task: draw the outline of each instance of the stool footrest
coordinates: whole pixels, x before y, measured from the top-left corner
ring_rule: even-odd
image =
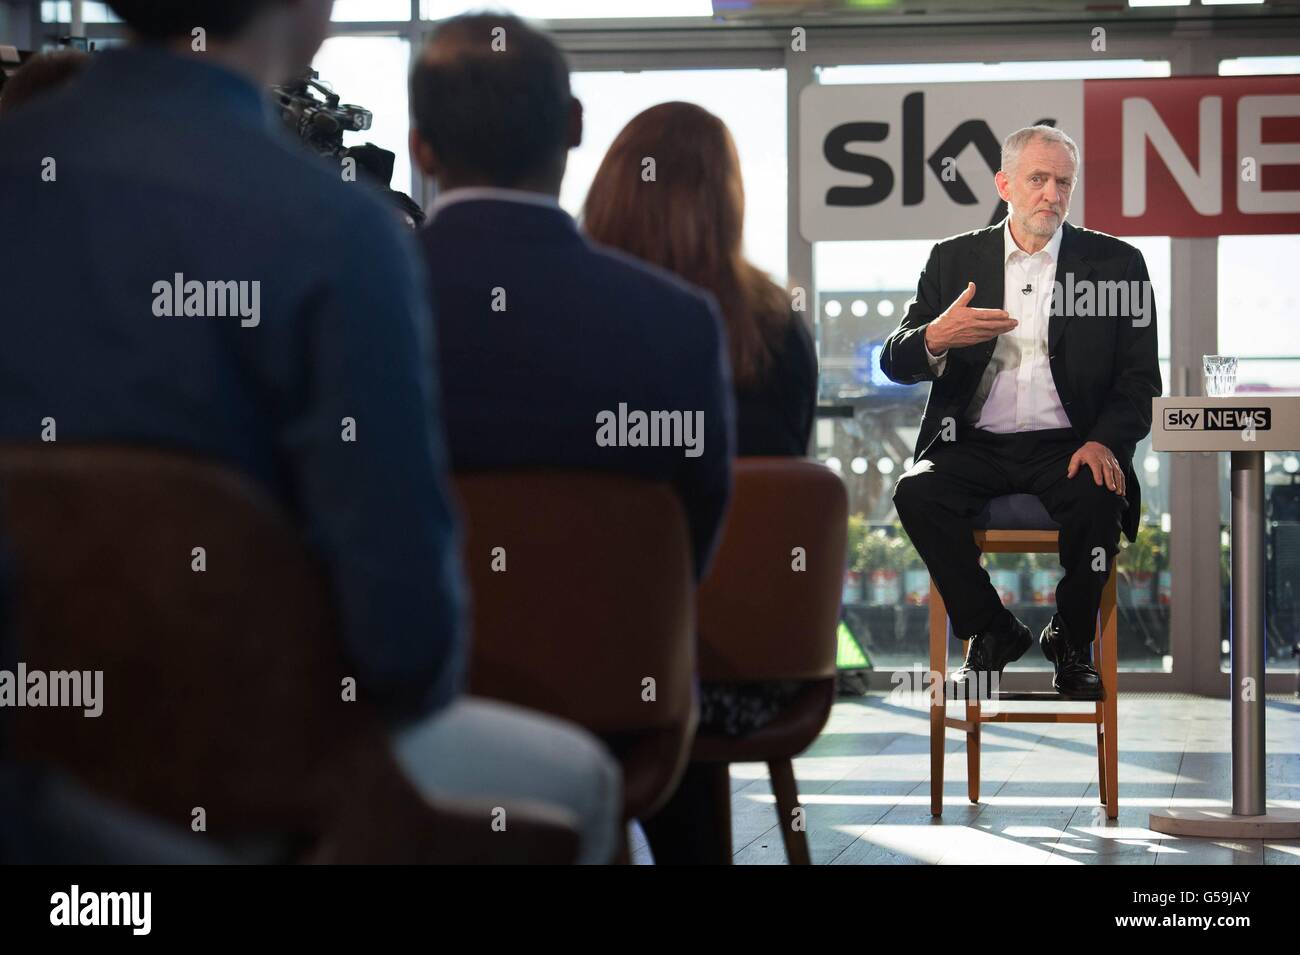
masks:
[[[1017,723],[1075,723],[1101,725],[1102,717],[1094,713],[1034,712],[1001,712],[996,714],[981,714],[980,719],[982,723],[994,722]]]
[[[1102,702],[1105,698],[1094,700],[1075,700],[1061,694],[1054,690],[1033,691],[999,691],[991,695],[988,699],[1000,701],[1017,702],[1050,702],[1073,703],[1093,703]],[[965,702],[965,699],[953,698],[953,702]]]
[[[1105,702],[1104,689],[1099,699],[1072,699],[1053,690],[1045,691],[1002,691],[977,697],[978,702],[1000,701],[1005,702],[1039,702],[1094,704]],[[968,703],[966,697],[952,693],[951,688],[953,684],[949,682],[945,703]]]

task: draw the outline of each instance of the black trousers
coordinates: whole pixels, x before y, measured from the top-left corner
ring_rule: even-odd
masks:
[[[731,802],[729,767],[726,763],[700,763],[690,762],[676,791],[654,817],[641,821],[656,865],[677,865],[732,864]]]
[[[992,497],[1024,492],[1037,495],[1052,518],[1060,524],[1059,557],[1065,573],[1056,590],[1057,608],[1070,644],[1085,648],[1093,639],[1101,595],[1118,548],[1121,516],[1127,502],[1103,484],[1097,485],[1090,469],[1083,465],[1073,478],[1067,478],[1068,461],[1083,442],[1069,429],[997,434],[967,426],[952,443],[937,442],[897,483],[893,498],[900,521],[926,565],[946,605],[955,633],[964,639],[985,629],[1002,609],[1001,601],[979,561],[980,551],[974,542],[972,520]]]

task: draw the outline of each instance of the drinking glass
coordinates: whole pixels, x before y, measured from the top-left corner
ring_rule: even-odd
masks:
[[[1212,396],[1229,396],[1235,393],[1238,361],[1235,356],[1207,355],[1203,357],[1204,363],[1204,381],[1206,394]]]

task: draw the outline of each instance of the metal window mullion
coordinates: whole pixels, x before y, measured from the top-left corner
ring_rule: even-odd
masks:
[[[1169,455],[1171,532],[1170,549],[1170,578],[1177,583],[1171,594],[1170,638],[1176,690],[1223,694],[1227,685],[1219,671],[1220,619],[1219,512],[1219,455],[1190,453]],[[1171,238],[1170,393],[1202,394],[1201,355],[1217,352],[1217,238]],[[1221,44],[1188,40],[1170,57],[1171,76],[1216,75]]]
[[[802,317],[814,342],[817,343],[817,304],[813,244],[804,237],[801,230],[800,159],[799,140],[801,96],[804,90],[817,82],[813,61],[808,53],[796,53],[787,46],[783,56],[786,76],[787,178],[787,285],[789,289],[802,288],[805,292],[805,312]],[[807,450],[808,456],[816,456],[816,427],[814,423]],[[820,348],[816,349],[820,372]]]

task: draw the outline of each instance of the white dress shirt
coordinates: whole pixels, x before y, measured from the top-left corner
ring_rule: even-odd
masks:
[[[455,188],[438,194],[431,205],[427,215],[427,220],[432,220],[442,208],[458,202],[483,199],[515,202],[557,209],[561,208],[557,198],[546,194],[530,191],[498,187],[475,186]]]
[[[1008,219],[1004,226],[1004,310],[1019,323],[1015,329],[998,337],[993,353],[966,412],[967,420],[978,428],[998,434],[1071,427],[1054,384],[1048,356],[1048,335],[1053,286],[1062,236],[1060,226],[1045,247],[1031,256],[1019,248],[1012,236]],[[936,376],[943,373],[948,355],[932,356],[927,346],[927,354]]]

